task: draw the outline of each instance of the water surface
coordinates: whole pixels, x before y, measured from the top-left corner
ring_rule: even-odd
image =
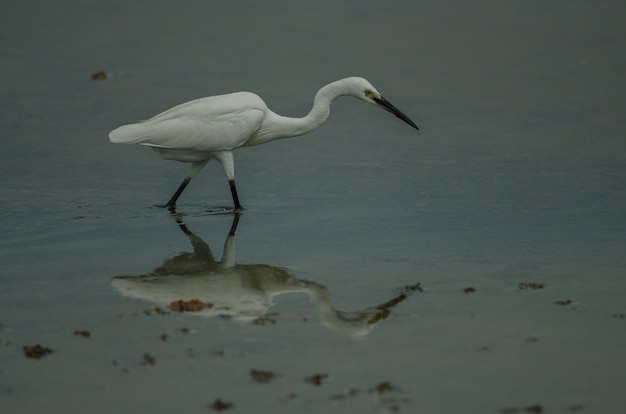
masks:
[[[205,412],[221,408],[228,412],[496,412],[623,412],[626,408],[621,394],[625,385],[624,220],[626,185],[623,109],[625,105],[622,2],[401,2],[231,3],[186,2],[184,7],[165,2],[64,2],[54,6],[34,1],[11,4],[3,15],[1,140],[0,409],[4,412]],[[186,165],[163,161],[149,149],[109,145],[107,133],[119,125],[144,119],[185,100],[238,90],[256,91],[278,114],[304,116],[318,87],[350,74],[364,76],[421,127],[419,133],[388,114],[346,97],[336,101],[328,124],[308,136],[241,150],[235,154],[239,194],[246,209],[240,216],[208,214],[210,207],[231,204],[227,185],[216,163],[205,167],[181,197],[176,215],[153,206],[166,201],[184,176]],[[169,303],[194,298],[211,305],[197,312],[176,312]],[[22,348],[38,344],[53,351],[39,359],[27,359]],[[102,69],[110,78],[93,82],[89,76]],[[266,372],[264,384],[250,372]]]

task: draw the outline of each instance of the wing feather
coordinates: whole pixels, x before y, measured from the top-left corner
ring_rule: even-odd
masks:
[[[233,94],[200,99],[182,104],[168,110],[148,120],[134,124],[122,126],[112,131],[109,135],[110,141],[114,143],[139,144],[161,148],[190,150],[208,152],[232,150],[244,144],[262,125],[266,108],[262,100],[256,95],[249,93],[237,93]]]

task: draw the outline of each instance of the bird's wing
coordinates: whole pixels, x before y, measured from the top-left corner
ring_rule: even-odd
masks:
[[[122,126],[113,131],[108,135],[112,143],[136,143],[156,147],[172,149],[181,149],[207,152],[231,150],[244,144],[249,137],[259,129],[264,118],[264,112],[259,109],[245,109],[222,114],[202,117],[195,114],[187,114],[162,118],[156,117],[140,123]]]

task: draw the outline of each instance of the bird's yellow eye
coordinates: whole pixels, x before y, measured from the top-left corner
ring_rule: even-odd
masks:
[[[365,97],[369,100],[375,102],[377,102],[381,97],[379,93],[368,89],[366,90],[365,91]]]

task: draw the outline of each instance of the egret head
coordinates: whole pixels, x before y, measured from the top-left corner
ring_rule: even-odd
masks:
[[[416,129],[419,129],[416,124],[403,113],[386,100],[382,96],[370,82],[363,78],[357,77],[348,78],[351,87],[350,94],[362,100],[366,101],[391,113]]]

